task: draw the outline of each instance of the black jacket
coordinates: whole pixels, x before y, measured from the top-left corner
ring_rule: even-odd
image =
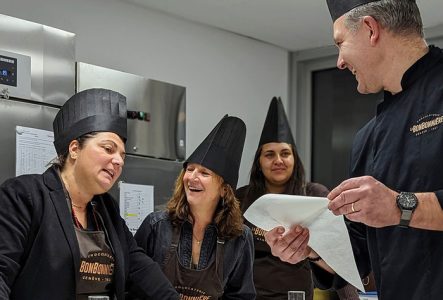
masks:
[[[351,177],[371,175],[393,190],[415,192],[435,192],[443,209],[443,51],[439,48],[430,45],[429,52],[407,70],[401,79],[402,91],[394,95],[385,92],[383,101],[377,107],[376,116],[363,128],[358,132],[354,140],[351,159]],[[420,299],[433,300],[442,299],[443,291],[443,262],[442,258],[443,248],[443,232],[393,226],[373,228],[360,223],[350,222],[348,224],[357,264],[362,277],[373,271],[376,283],[379,299],[392,299],[413,300]]]
[[[53,166],[42,175],[26,175],[7,180],[0,187],[0,299],[39,300],[56,299],[75,300],[76,282],[76,272],[79,268],[80,257],[78,245],[70,212],[57,171]],[[115,263],[114,291],[117,299],[124,299],[125,288],[131,283],[148,296],[154,299],[178,299],[178,295],[160,270],[159,266],[138,247],[124,222],[120,217],[117,205],[110,195],[104,194],[93,198],[98,211],[103,218],[104,224],[114,251]]]

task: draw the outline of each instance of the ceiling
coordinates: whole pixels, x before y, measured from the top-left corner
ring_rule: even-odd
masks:
[[[123,0],[184,19],[211,26],[268,43],[275,45],[290,51],[295,51],[332,45],[331,29],[332,25],[325,0]],[[425,28],[434,33],[443,34],[443,19],[441,15],[443,4],[443,0],[416,0],[421,10]]]

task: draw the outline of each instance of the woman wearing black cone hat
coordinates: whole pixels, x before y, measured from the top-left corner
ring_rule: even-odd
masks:
[[[59,111],[53,123],[55,139],[54,143],[59,160],[42,175],[26,175],[11,179],[0,186],[0,234],[0,299],[67,299],[86,299],[92,295],[108,296],[112,299],[125,299],[125,288],[131,284],[146,297],[159,297],[163,299],[179,299],[178,295],[155,263],[139,249],[120,215],[117,205],[107,192],[121,174],[125,156],[126,124],[126,98],[118,93],[102,89],[91,89],[79,93],[70,98]]]
[[[137,242],[153,259],[161,264],[166,275],[181,294],[183,299],[255,299],[255,291],[252,278],[253,248],[252,233],[243,223],[238,201],[234,195],[246,131],[243,121],[235,117],[224,117],[188,159],[176,182],[174,193],[167,206],[167,212],[156,212],[149,215],[135,235]]]
[[[304,168],[296,149],[292,134],[281,100],[274,97],[271,102],[254,159],[251,171],[249,184],[237,190],[236,194],[240,201],[243,213],[252,203],[261,196],[268,193],[282,193],[294,195],[301,195],[325,197],[328,193],[328,189],[320,184],[305,181]],[[314,252],[310,253],[305,260],[295,265],[284,262],[272,255],[271,250],[264,238],[264,230],[253,225],[245,220],[245,222],[253,231],[255,249],[254,272],[254,281],[257,291],[257,299],[287,299],[287,291],[292,290],[305,291],[306,300],[313,300],[313,281],[311,269],[316,268],[318,272],[323,272],[317,265],[325,267],[320,259]],[[350,297],[344,297],[340,299],[359,299],[355,288],[350,288]],[[305,230],[304,234],[308,237],[308,232]]]

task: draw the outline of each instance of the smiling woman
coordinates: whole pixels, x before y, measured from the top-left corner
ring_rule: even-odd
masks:
[[[184,299],[255,299],[255,291],[252,278],[253,246],[251,231],[243,224],[239,204],[234,194],[238,179],[238,173],[246,132],[245,124],[239,118],[225,116],[185,162],[182,171],[177,179],[173,195],[168,203],[166,212],[154,212],[147,217],[135,235],[138,244],[145,249],[150,256],[162,266],[163,271],[180,293]]]
[[[305,176],[303,165],[298,155],[290,127],[281,100],[274,97],[271,102],[251,169],[250,181],[249,185],[240,188],[235,192],[241,202],[241,208],[244,213],[252,203],[261,196],[268,193],[315,196],[325,197],[328,193],[327,188],[320,184],[305,181]],[[320,257],[306,246],[309,235],[306,229],[302,232],[305,242],[304,256],[298,264],[294,265],[282,261],[273,255],[271,250],[264,238],[266,231],[252,224],[245,220],[252,230],[254,238],[255,253],[254,268],[254,281],[257,292],[257,299],[287,299],[288,291],[295,290],[304,291],[307,300],[312,300],[314,287],[312,271],[322,274],[327,273],[321,267],[323,263]],[[355,288],[349,286],[350,292],[350,297],[341,299],[359,299]],[[270,273],[276,274],[270,277]]]
[[[265,184],[267,191],[275,193],[284,192],[286,184],[292,175],[293,173],[295,162],[292,145],[287,143],[275,143],[267,143],[262,146],[259,161],[260,167],[263,174],[266,179]]]
[[[223,184],[223,179],[215,173],[199,164],[192,163],[187,165],[183,178],[186,196],[190,207],[194,210],[198,207],[201,207],[214,212],[219,200],[220,195],[224,196],[222,184]]]

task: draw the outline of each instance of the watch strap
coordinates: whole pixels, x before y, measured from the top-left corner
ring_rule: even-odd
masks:
[[[412,212],[414,211],[410,210],[402,209],[401,212],[401,216],[399,226],[404,228],[408,228],[412,217]]]

